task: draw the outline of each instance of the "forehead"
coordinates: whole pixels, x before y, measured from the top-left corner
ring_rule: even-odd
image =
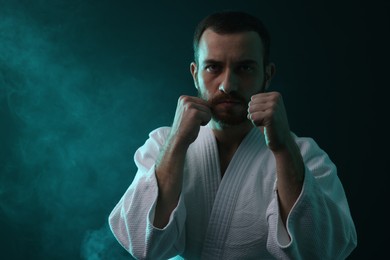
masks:
[[[206,29],[203,33],[199,43],[198,54],[199,60],[200,62],[206,59],[220,60],[222,61],[227,59],[232,60],[241,60],[250,59],[258,61],[260,63],[263,57],[263,45],[260,37],[257,32],[251,31],[234,33],[224,34],[220,34],[215,32],[210,29]]]

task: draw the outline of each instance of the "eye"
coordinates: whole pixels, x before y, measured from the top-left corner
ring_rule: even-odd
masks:
[[[221,70],[221,66],[216,64],[210,64],[206,66],[205,69],[207,71],[213,73],[219,72]]]
[[[247,65],[243,64],[245,65],[240,65],[238,69],[239,69],[240,72],[243,72],[250,73],[254,71],[254,67],[250,65]]]

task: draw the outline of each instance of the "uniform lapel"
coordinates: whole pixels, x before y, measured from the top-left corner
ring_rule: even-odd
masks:
[[[206,179],[208,175],[212,176],[210,180],[206,180],[205,184],[210,192],[214,192],[213,202],[208,226],[203,247],[202,255],[202,259],[210,259],[221,258],[223,253],[223,248],[229,228],[239,193],[241,189],[241,183],[247,176],[247,169],[253,159],[264,144],[263,138],[261,138],[261,133],[258,128],[253,128],[243,140],[235,153],[227,169],[223,178],[215,191],[215,174],[208,171],[204,171],[210,173],[205,175]],[[217,160],[219,180],[220,176],[219,163],[217,146],[214,135],[212,135],[213,141],[209,151],[215,155],[208,154],[214,159],[211,160]],[[208,183],[208,181],[212,181],[213,183]]]

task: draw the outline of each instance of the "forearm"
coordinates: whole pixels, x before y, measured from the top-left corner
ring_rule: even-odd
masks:
[[[182,188],[183,172],[185,158],[188,147],[188,145],[184,145],[178,140],[171,136],[167,141],[156,164],[156,176],[159,190],[155,213],[154,221],[153,223],[156,228],[163,228],[168,224],[170,215],[177,205]]]
[[[274,153],[275,158],[276,162],[277,178],[277,189],[279,201],[280,208],[280,212],[283,223],[286,225],[287,217],[291,209],[295,203],[301,192],[302,187],[304,178],[304,172],[305,170],[303,160],[299,149],[297,145],[293,139],[291,139],[284,148]]]
[[[279,165],[277,188],[279,193],[267,209],[270,230],[268,239],[270,243],[268,247],[273,256],[278,259],[345,259],[356,246],[356,231],[350,214],[347,200],[341,183],[337,176],[337,169],[326,153],[310,138],[304,138],[298,139],[293,136],[299,147],[296,152],[284,157],[282,153],[277,155],[277,164],[282,165],[283,158],[298,157],[294,162],[299,162],[302,153],[304,172],[300,175],[303,182],[297,191],[294,199],[286,210],[286,201],[283,195],[283,179],[282,172]],[[281,226],[286,220],[288,215],[289,223],[285,223],[285,230]],[[284,219],[280,216],[284,214]],[[286,240],[287,236],[291,239]]]

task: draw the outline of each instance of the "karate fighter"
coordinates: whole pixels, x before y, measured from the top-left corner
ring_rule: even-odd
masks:
[[[176,113],[171,127],[161,127],[151,132],[148,140],[136,151],[134,159],[138,169],[135,179],[111,213],[109,219],[111,230],[121,245],[137,259],[166,259],[178,256],[188,259],[345,259],[357,245],[356,232],[343,187],[338,177],[336,168],[326,153],[310,138],[298,137],[290,131],[286,112],[281,94],[277,92],[266,92],[275,73],[275,65],[269,61],[269,34],[260,20],[248,14],[240,12],[219,12],[206,17],[197,27],[194,37],[194,60],[189,67],[199,96],[181,96],[178,101]]]

